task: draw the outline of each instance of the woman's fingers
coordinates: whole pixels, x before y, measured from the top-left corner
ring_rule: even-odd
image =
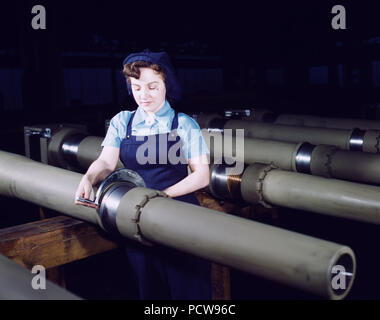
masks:
[[[84,178],[81,181],[75,194],[75,199],[74,203],[78,205],[81,205],[93,208],[98,208],[98,204],[97,206],[93,201],[89,200],[91,194],[92,188],[92,186],[88,179]]]
[[[82,198],[77,198],[75,202],[76,204],[85,206],[93,208],[98,208],[98,205],[92,201]]]
[[[89,199],[91,192],[91,188],[87,188],[89,187],[87,185],[84,189],[84,197],[85,199]]]

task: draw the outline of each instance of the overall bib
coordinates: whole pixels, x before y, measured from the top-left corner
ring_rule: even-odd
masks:
[[[127,257],[138,286],[140,299],[211,299],[211,263],[203,259],[196,257],[156,244],[151,247],[145,246],[137,242],[126,240],[126,251]],[[175,112],[170,133],[160,134],[149,137],[145,136],[143,141],[137,141],[136,136],[132,136],[132,123],[135,113],[134,111],[129,121],[127,128],[126,137],[122,140],[120,148],[120,158],[125,167],[139,173],[146,183],[146,187],[161,191],[185,178],[188,174],[187,165],[182,161],[177,164],[170,164],[168,153],[172,146],[180,141],[180,137],[176,133],[178,126],[178,114]],[[137,149],[143,144],[147,145],[147,141],[155,144],[155,163],[139,164],[136,158]],[[193,192],[173,199],[199,205],[199,203]],[[165,156],[168,164],[159,164],[159,157]],[[166,143],[167,147],[160,145],[161,143]],[[174,134],[175,140],[173,138],[170,134]],[[165,155],[161,154],[164,149]]]

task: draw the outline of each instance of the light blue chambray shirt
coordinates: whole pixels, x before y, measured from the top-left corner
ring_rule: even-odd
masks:
[[[182,149],[187,160],[203,155],[209,154],[209,150],[202,135],[202,133],[198,124],[194,119],[183,113],[178,113],[178,127],[177,132],[181,139],[183,144]],[[152,125],[148,126],[145,122],[146,114],[142,107],[138,107],[132,123],[132,135],[141,136],[161,134],[170,132],[172,123],[175,114],[174,110],[166,99],[164,106],[155,113],[155,119]],[[126,136],[127,126],[133,112],[125,110],[118,113],[111,119],[106,136],[101,145],[102,147],[109,146],[120,148],[121,142]]]

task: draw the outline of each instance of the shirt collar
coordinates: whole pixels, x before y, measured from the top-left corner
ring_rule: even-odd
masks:
[[[166,124],[168,126],[173,115],[174,111],[167,100],[166,100],[164,104],[155,114],[155,119],[162,123]],[[147,115],[143,109],[139,106],[136,111],[136,113],[133,120],[133,124],[136,125],[140,124],[140,123],[144,122]]]

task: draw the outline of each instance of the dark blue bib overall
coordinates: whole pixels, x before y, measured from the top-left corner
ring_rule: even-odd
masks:
[[[136,242],[127,241],[126,248],[127,256],[139,288],[140,299],[211,299],[210,262],[178,251],[155,244],[151,248]],[[187,164],[182,161],[177,164],[171,164],[168,157],[168,153],[171,147],[180,142],[180,138],[176,133],[178,126],[178,116],[177,111],[172,122],[171,132],[152,136],[145,136],[143,141],[138,140],[132,134],[132,123],[135,113],[132,114],[127,127],[126,137],[122,140],[120,148],[120,158],[125,167],[135,171],[141,175],[145,182],[147,187],[161,191],[185,178],[188,174]],[[154,163],[139,164],[136,158],[138,148],[144,145],[146,147],[152,143],[156,144],[150,150],[156,150]],[[200,205],[193,192],[173,199],[194,204]],[[164,164],[159,163],[164,155],[168,162]],[[161,144],[166,143],[166,147]]]

